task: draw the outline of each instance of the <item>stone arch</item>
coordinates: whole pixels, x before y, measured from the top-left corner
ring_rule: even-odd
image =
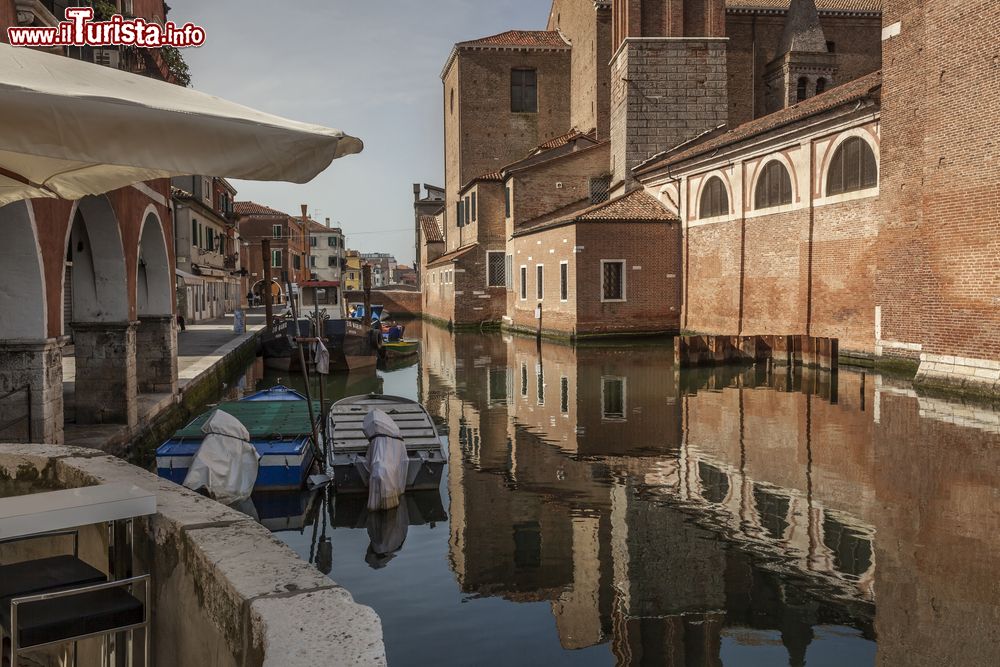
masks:
[[[0,314],[0,340],[24,339],[39,340],[47,338],[47,316],[46,295],[41,251],[38,241],[33,209],[29,201],[19,201],[0,207],[0,228],[3,232],[3,241],[0,245]]]
[[[706,187],[712,182],[718,180],[722,185],[724,194],[726,198],[726,211],[720,216],[711,216],[714,217],[725,217],[733,214],[734,207],[733,190],[728,176],[723,169],[717,169],[703,174],[697,188],[697,193],[694,200],[697,206],[697,210],[691,219],[706,219],[702,212],[703,199]]]
[[[129,320],[129,303],[124,249],[117,217],[106,196],[88,196],[78,201],[72,209],[67,240],[67,261],[73,262],[70,273],[72,284],[72,320],[79,322],[123,322]],[[70,323],[64,322],[64,333]]]
[[[881,181],[880,144],[878,135],[867,127],[856,127],[841,132],[834,141],[829,143],[819,162],[819,173],[817,174],[818,196],[825,197],[827,190],[830,164],[839,147],[849,139],[856,137],[866,142],[874,154],[878,173],[878,177],[876,187],[880,187]]]
[[[153,315],[171,315],[173,311],[173,296],[170,264],[163,227],[154,207],[150,205],[144,213],[140,230],[136,272],[136,308],[138,317]]]

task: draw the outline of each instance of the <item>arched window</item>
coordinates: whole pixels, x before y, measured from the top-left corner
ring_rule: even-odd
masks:
[[[798,79],[797,88],[797,101],[801,102],[807,98],[807,92],[808,80],[805,76]]]
[[[819,78],[816,83],[816,94],[818,95],[824,92],[826,87],[827,82],[825,78]]]
[[[729,214],[729,203],[727,190],[721,178],[714,176],[709,179],[705,185],[700,199],[699,214],[700,219],[710,218]]]
[[[755,209],[764,209],[792,203],[792,187],[789,172],[779,160],[773,160],[764,167],[757,184],[755,192]]]
[[[878,168],[874,152],[868,143],[864,139],[855,136],[847,139],[836,150],[829,167],[827,183],[827,196],[831,196],[876,187],[878,180]]]

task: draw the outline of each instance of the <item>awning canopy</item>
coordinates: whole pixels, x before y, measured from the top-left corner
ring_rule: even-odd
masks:
[[[203,278],[184,271],[180,269],[175,269],[175,275],[180,278],[182,278],[185,284],[203,284],[206,282]]]
[[[337,158],[362,151],[363,142],[338,130],[281,118],[187,88],[106,67],[25,48],[0,44],[0,205],[27,198],[42,197],[79,198],[89,194],[98,194],[149,179],[191,174],[269,181],[308,182]]]

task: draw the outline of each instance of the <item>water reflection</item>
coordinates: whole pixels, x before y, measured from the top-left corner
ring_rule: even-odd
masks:
[[[879,664],[939,664],[963,656],[956,664],[994,664],[998,656],[998,582],[1000,439],[987,414],[963,415],[857,372],[835,374],[760,366],[679,373],[668,347],[573,347],[519,337],[456,335],[427,326],[420,372],[421,398],[447,426],[452,440],[447,481],[451,512],[449,557],[461,591],[473,596],[549,604],[563,650],[607,645],[618,664],[874,664],[879,636]]]
[[[825,373],[760,366],[678,372],[670,346],[569,346],[512,336],[449,333],[435,326],[415,327],[423,343],[418,364],[371,373],[331,376],[325,388],[327,400],[378,389],[421,400],[449,438],[449,461],[441,494],[407,494],[405,506],[390,514],[370,515],[363,496],[306,494],[254,505],[261,521],[381,616],[391,664],[829,665],[1000,665],[1000,415],[990,410],[916,395],[907,385],[856,372]],[[243,386],[248,391],[278,382],[278,375],[252,368]],[[300,377],[280,380],[301,388]]]

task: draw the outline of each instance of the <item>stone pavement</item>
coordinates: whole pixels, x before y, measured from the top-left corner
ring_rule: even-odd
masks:
[[[178,388],[181,393],[187,385],[254,334],[264,326],[264,316],[263,307],[247,312],[247,334],[239,335],[233,333],[233,315],[217,319],[188,324],[185,331],[177,333],[178,375]],[[63,384],[65,427],[64,443],[68,445],[105,449],[111,444],[126,441],[130,435],[127,426],[120,424],[79,425],[75,423],[75,390],[76,368],[72,348],[68,348],[63,358]],[[138,428],[142,426],[176,401],[180,397],[164,393],[140,393],[138,397]]]

